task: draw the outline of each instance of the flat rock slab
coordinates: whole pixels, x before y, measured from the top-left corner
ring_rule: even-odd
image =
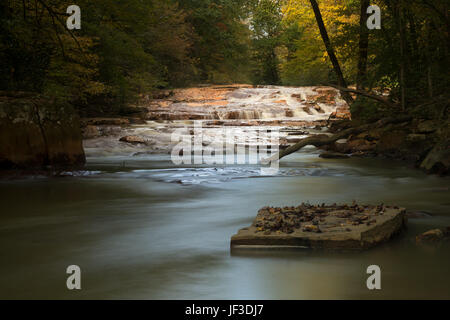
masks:
[[[329,206],[323,205],[315,206],[307,204],[303,204],[297,207],[291,207],[279,208],[267,207],[260,209],[256,218],[250,227],[244,228],[231,238],[231,248],[302,248],[336,250],[358,250],[370,248],[387,241],[397,234],[401,232],[407,221],[405,208],[393,207],[381,205],[375,206],[354,204],[350,205],[333,205]]]

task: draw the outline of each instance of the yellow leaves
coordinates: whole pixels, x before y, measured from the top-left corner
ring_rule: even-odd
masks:
[[[319,4],[323,20],[331,37],[336,33],[342,32],[343,25],[353,25],[359,23],[359,14],[355,12],[345,14],[348,10],[345,4],[337,4],[335,0],[322,0]],[[320,36],[316,23],[314,14],[309,0],[291,0],[283,7],[284,20],[297,21],[301,27],[305,27],[308,31]]]
[[[294,57],[294,61],[287,62],[280,68],[289,74],[291,67],[300,63],[301,67],[296,67],[297,72],[306,72],[310,69],[320,70],[329,64],[329,58],[324,45],[310,1],[311,0],[289,0],[283,8],[284,20],[287,23],[296,23],[303,32],[301,40],[298,43]],[[348,30],[353,29],[359,26],[359,6],[350,7],[350,2],[346,1],[324,0],[320,0],[319,5],[323,20],[329,36],[344,70],[348,69],[347,65],[347,58],[353,55],[357,34],[349,34]]]

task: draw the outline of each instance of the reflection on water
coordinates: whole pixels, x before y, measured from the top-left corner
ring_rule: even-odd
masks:
[[[449,180],[426,175],[398,164],[372,159],[320,160],[314,152],[305,151],[286,158],[278,175],[273,177],[260,177],[256,168],[242,166],[210,168],[204,167],[174,168],[166,156],[151,156],[145,159],[121,158],[90,158],[88,174],[74,177],[0,182],[2,207],[0,230],[0,298],[127,298],[150,299],[178,298],[201,299],[247,299],[450,298],[450,251],[448,245],[434,249],[415,246],[414,235],[431,228],[450,225]],[[410,220],[407,232],[393,242],[363,253],[337,254],[302,251],[241,252],[230,254],[229,239],[239,229],[250,224],[259,208],[266,205],[283,206],[306,202],[315,203],[352,202],[395,204],[431,213],[431,218]],[[377,263],[382,269],[382,291],[373,292],[366,289],[366,267]],[[82,271],[82,290],[75,292],[66,290],[66,266],[78,264]]]

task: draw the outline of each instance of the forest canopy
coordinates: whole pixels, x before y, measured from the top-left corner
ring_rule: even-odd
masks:
[[[346,82],[368,92],[388,93],[391,100],[404,106],[417,105],[425,99],[433,99],[447,94],[449,85],[450,16],[448,0],[375,0],[319,0],[131,0],[123,1],[101,0],[93,1],[77,0],[76,4],[81,8],[81,30],[68,30],[66,26],[67,8],[72,2],[60,0],[7,0],[0,3],[0,67],[1,71],[0,90],[13,91],[32,91],[70,101],[84,111],[86,106],[101,105],[106,113],[136,101],[141,96],[158,89],[209,83],[220,84],[250,82],[254,84],[305,85],[339,84],[336,73],[320,32],[312,4],[317,3],[332,46]],[[370,3],[381,7],[381,30],[367,30],[365,9]],[[356,115],[361,106],[373,113],[382,108],[375,103],[359,97],[353,107]],[[441,108],[429,111],[440,113]]]

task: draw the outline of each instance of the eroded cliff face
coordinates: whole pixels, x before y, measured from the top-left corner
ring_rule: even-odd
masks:
[[[22,93],[0,94],[0,169],[36,169],[50,166],[60,168],[68,168],[80,166],[85,163],[85,156],[83,148],[79,119],[71,106],[44,97]]]

